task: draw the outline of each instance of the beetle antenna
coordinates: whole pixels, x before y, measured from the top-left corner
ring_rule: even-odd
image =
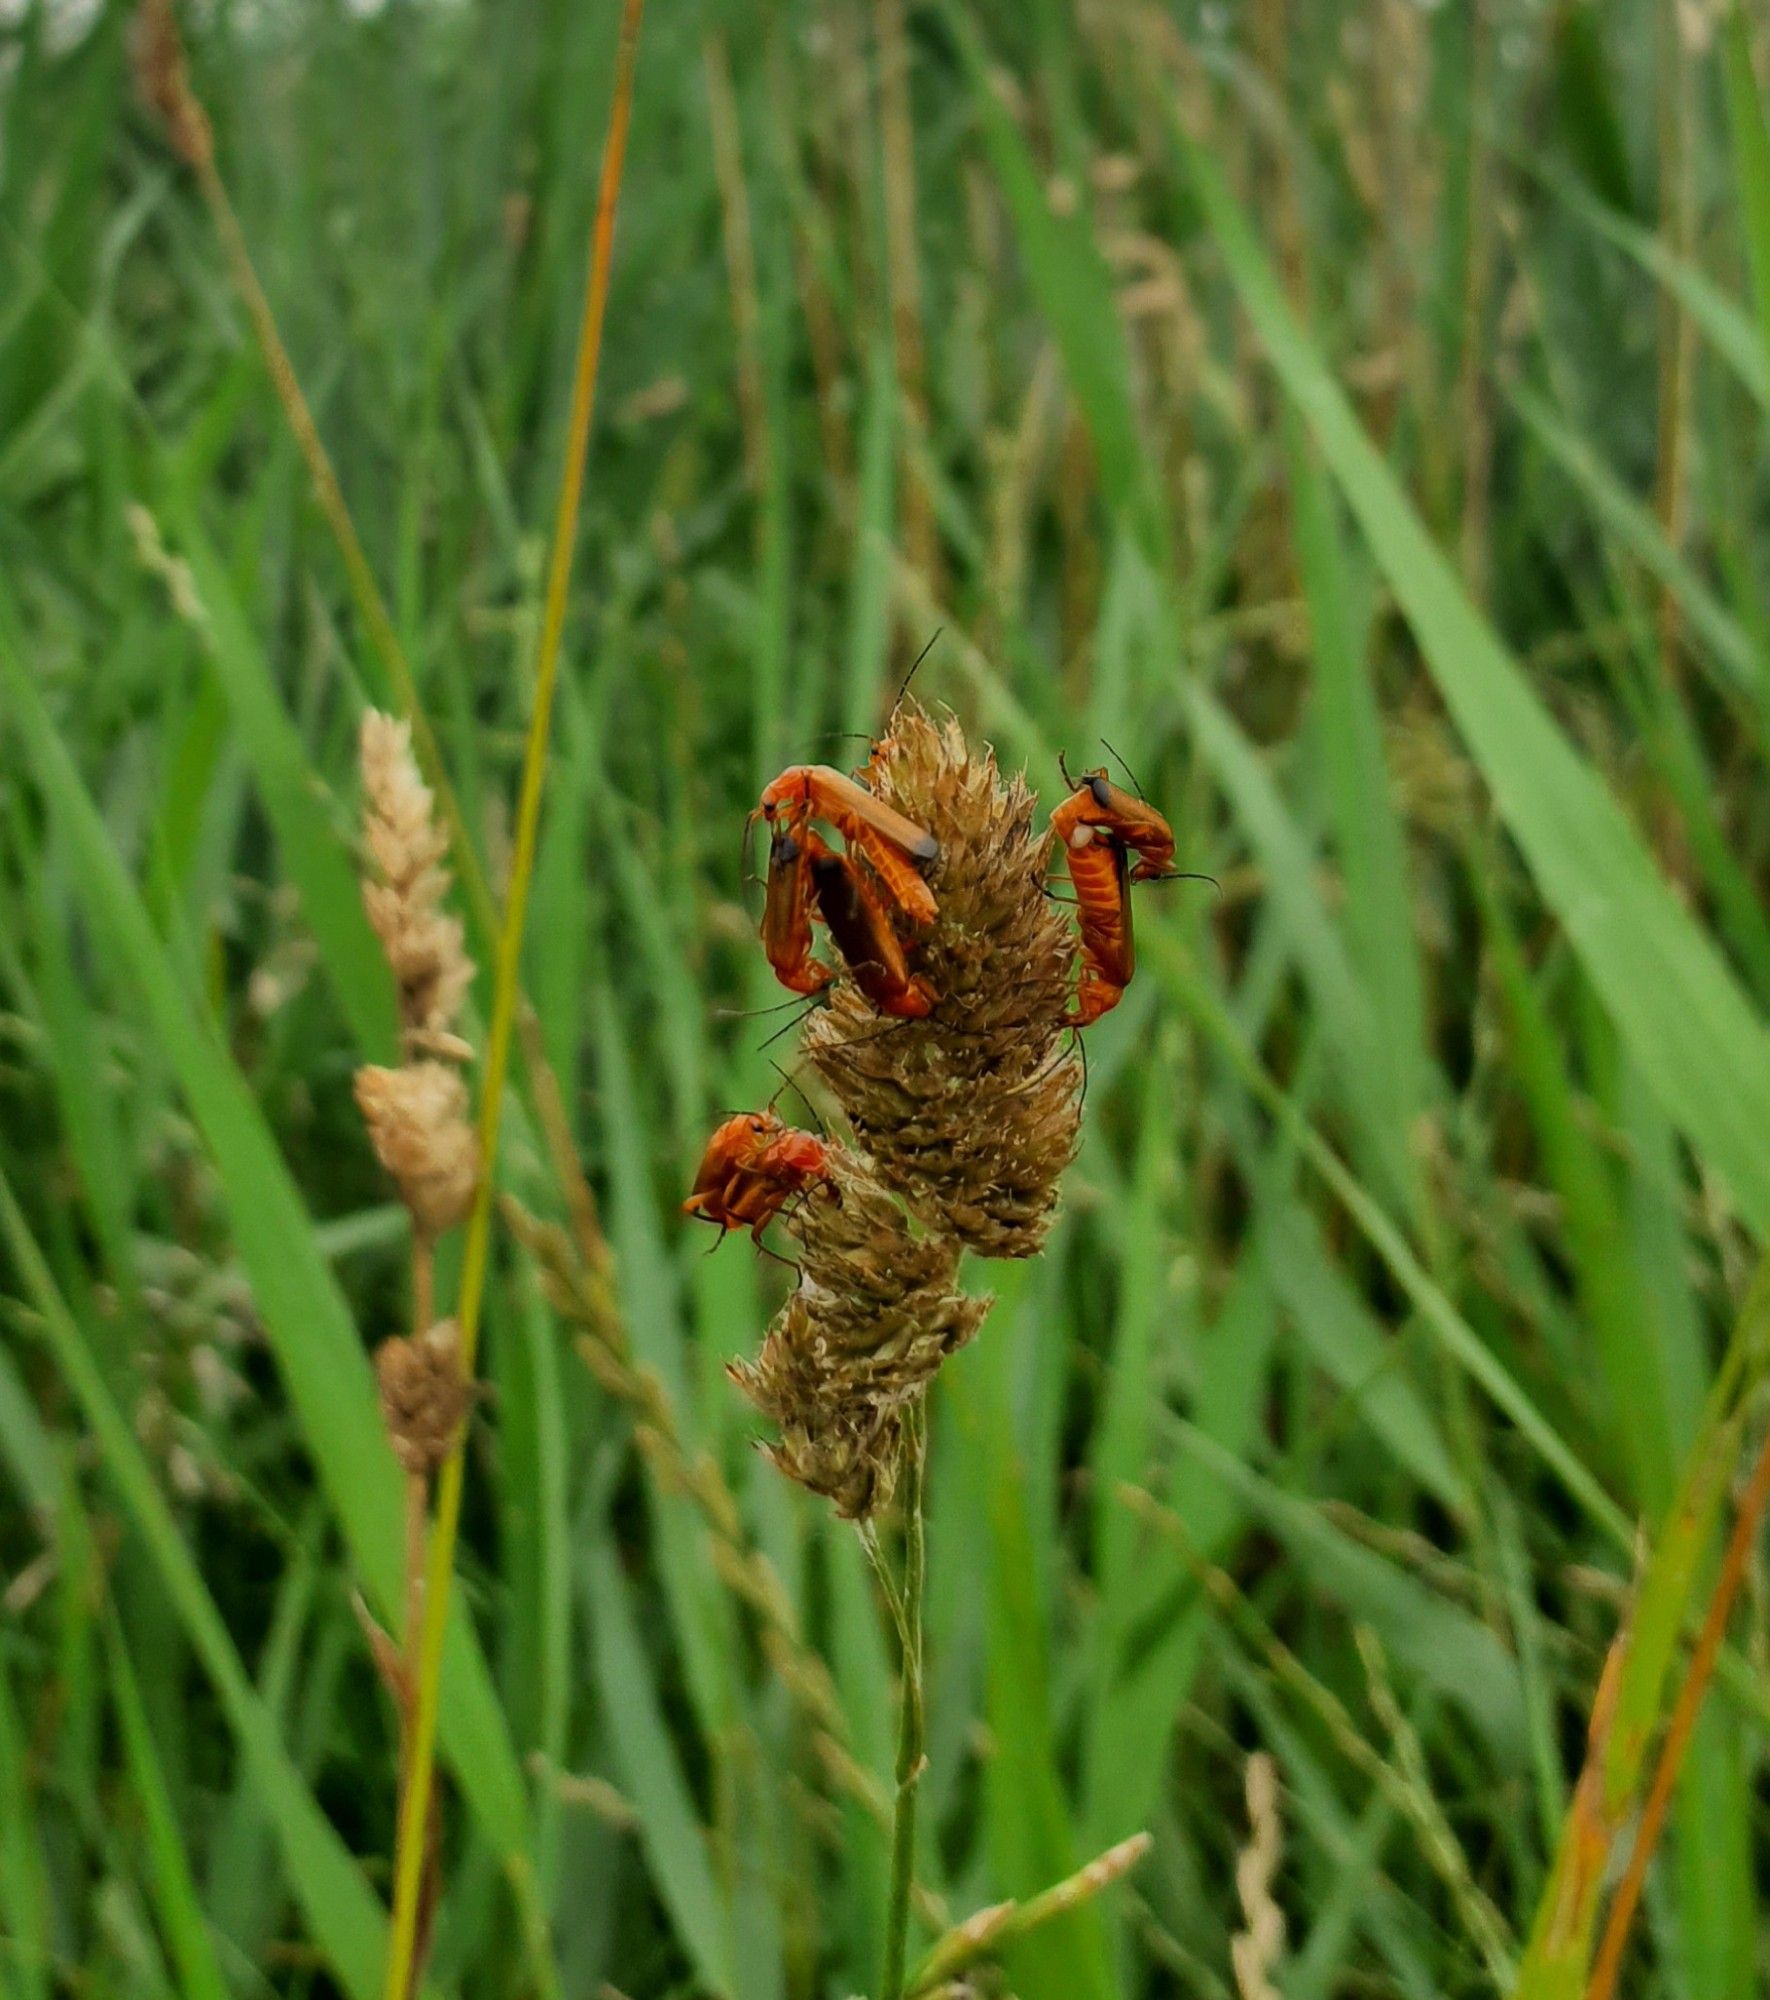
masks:
[[[916,657],[899,688],[893,704],[891,713],[895,714],[917,673],[944,631],[944,625],[937,628]]]
[[[1126,760],[1109,741],[1102,737],[1100,741],[1110,756],[1116,760],[1129,778],[1139,798],[1147,803],[1147,796],[1139,779]]]
[[[1209,883],[1221,895],[1222,885],[1219,879],[1210,874],[1201,872],[1169,870],[1164,872],[1139,878],[1143,882],[1199,881]]]
[[[760,809],[748,813],[743,824],[740,849],[740,883],[754,881],[753,868],[753,830]]]
[[[759,1238],[754,1239],[757,1251],[763,1255],[793,1271],[797,1274],[802,1273],[802,1266],[793,1260],[772,1249]]]
[[[1067,787],[1073,792],[1079,787],[1067,768],[1065,752],[1059,751],[1057,759],[1060,771]]]
[[[783,1092],[790,1089],[797,1093],[818,1125],[821,1133],[824,1129],[823,1122],[816,1106],[791,1074],[770,1059],[770,1064],[780,1079],[780,1085],[768,1101],[768,1107],[771,1111]]]
[[[758,1046],[757,1053],[763,1052],[784,1036],[800,1025],[811,1009],[809,1004],[797,1015],[768,1037]],[[775,1012],[781,1010],[775,1009],[762,1010],[764,1012]]]
[[[714,1010],[714,1018],[725,1020],[741,1020],[767,1017],[800,1006],[816,996],[797,996],[773,1006],[753,1010],[721,1009]]]

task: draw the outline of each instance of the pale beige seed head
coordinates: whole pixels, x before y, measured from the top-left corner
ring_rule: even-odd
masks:
[[[1235,1879],[1247,1926],[1232,1939],[1232,1963],[1239,2000],[1279,2000],[1273,1979],[1284,1950],[1285,1922],[1273,1888],[1283,1854],[1283,1833],[1279,1810],[1279,1785],[1276,1765],[1266,1752],[1256,1752],[1248,1761],[1245,1784],[1251,1836],[1237,1859]]]
[[[435,1472],[449,1454],[471,1400],[472,1387],[461,1373],[459,1331],[456,1321],[450,1317],[411,1337],[393,1337],[383,1342],[374,1355],[383,1419],[396,1454],[408,1472],[427,1476]]]
[[[356,1071],[355,1094],[379,1161],[394,1179],[420,1235],[434,1238],[461,1222],[469,1211],[478,1172],[478,1145],[467,1116],[468,1092],[460,1073],[448,1064],[426,1059],[395,1069],[369,1065]]]
[[[472,1050],[454,1031],[454,1023],[475,971],[465,950],[462,923],[443,908],[451,878],[444,864],[448,837],[436,820],[433,796],[421,778],[412,751],[408,724],[371,709],[362,718],[359,748],[363,793],[363,836],[373,873],[363,886],[365,907],[399,985],[402,1018],[409,1053],[464,1061]]]
[[[1063,1017],[1069,1005],[1075,958],[1073,925],[1044,890],[1048,838],[1034,829],[1035,800],[1022,778],[1004,780],[990,751],[974,755],[952,717],[937,725],[916,703],[904,702],[874,753],[867,776],[871,789],[934,835],[942,851],[928,878],[940,905],[937,920],[911,947],[911,967],[929,980],[940,999],[925,1021],[882,1021],[850,979],[840,977],[806,1027],[804,1049],[840,1102],[878,1174],[930,1228],[987,1257],[1025,1257],[1043,1247],[1062,1177],[1079,1138],[1082,1070]]]

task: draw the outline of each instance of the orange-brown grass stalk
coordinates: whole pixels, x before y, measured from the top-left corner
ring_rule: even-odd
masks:
[[[1682,1765],[1750,1559],[1757,1532],[1770,1499],[1770,1432],[1768,1428],[1740,1503],[1718,1577],[1665,1736],[1625,1870],[1609,1911],[1586,2000],[1611,2000],[1618,1981],[1632,1922]]]

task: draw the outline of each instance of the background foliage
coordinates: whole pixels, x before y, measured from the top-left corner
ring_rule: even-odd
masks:
[[[738,827],[763,778],[877,722],[908,659],[944,624],[920,683],[1053,795],[1056,756],[1116,743],[1222,890],[1144,897],[1139,979],[1091,1040],[1087,1140],[1050,1253],[987,1277],[1001,1302],[935,1406],[926,1881],[956,1912],[1040,1887],[1138,1826],[1156,1841],[1133,1881],[1010,1960],[1021,1996],[1227,1995],[1245,1755],[1265,1746],[1284,1784],[1285,1996],[1474,1994],[1505,1985],[1543,1883],[1642,1523],[1666,1509],[1770,1209],[1765,410],[1770,407],[1770,170],[1748,26],[1699,1],[1034,6],[653,3],[646,36],[526,978],[609,1233],[620,1319],[695,1452],[714,1455],[836,1686],[844,1742],[811,1730],[704,1531],[507,1243],[487,1303],[489,1389],[470,1457],[463,1631],[443,1704],[453,1821],[439,1991],[841,1996],[872,1977],[885,1841],[864,1803],[890,1770],[890,1649],[853,1537],[769,1472],[722,1365],[753,1346],[783,1279],[736,1244],[710,1260],[674,1211],[715,1110],[767,1095],[768,1005]],[[0,1993],[105,1995],[373,1992],[392,1822],[390,1726],[351,1607],[396,1592],[400,1509],[365,1357],[403,1312],[403,1235],[350,1104],[351,1068],[392,1044],[390,992],[355,899],[351,751],[361,703],[387,696],[196,197],[133,93],[124,6],[86,18],[27,6],[0,34],[0,1540]],[[217,6],[193,24],[195,70],[254,252],[494,874],[504,853],[615,24],[610,5]],[[1756,1600],[1697,1737],[1644,1919],[1640,1993],[1748,2000],[1763,1975],[1753,1774],[1769,1705]],[[519,1101],[505,1180],[540,1215],[560,1201]],[[552,1971],[520,1939],[521,1884],[550,1911]]]

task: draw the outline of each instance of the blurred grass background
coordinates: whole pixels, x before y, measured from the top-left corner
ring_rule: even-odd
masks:
[[[918,685],[1055,795],[1055,757],[1116,743],[1222,890],[1142,897],[1140,977],[1091,1038],[1087,1139],[1046,1257],[984,1274],[1001,1303],[942,1381],[933,1427],[930,1771],[920,1878],[954,1913],[1039,1888],[1139,1826],[1156,1838],[1132,1882],[1013,1954],[1005,1978],[1025,2000],[1229,1994],[1246,1755],[1266,1748],[1283,1782],[1284,2000],[1503,1991],[1530,1928],[1645,1525],[1666,1509],[1770,1215],[1767,413],[1770,409],[1770,185],[1764,24],[1699,0],[964,5],[654,3],[647,24],[525,979],[607,1227],[624,1337],[669,1394],[684,1445],[721,1465],[835,1696],[807,1702],[685,1497],[507,1241],[487,1301],[489,1392],[471,1444],[459,1644],[442,1717],[452,1820],[438,1992],[837,1997],[867,1989],[882,1923],[892,1692],[888,1638],[852,1535],[771,1473],[722,1364],[755,1345],[783,1276],[674,1213],[714,1113],[768,1095],[766,979],[738,854],[741,814],[786,761],[845,761],[937,626]],[[365,1358],[403,1313],[404,1232],[350,1103],[352,1066],[392,1047],[391,992],[355,898],[355,718],[388,694],[195,194],[133,90],[126,7],[21,10],[0,29],[0,1982],[9,1997],[376,1992],[393,1809],[391,1727],[351,1606],[397,1592],[400,1505]],[[224,173],[495,880],[504,858],[614,36],[613,5],[218,5],[188,24]],[[1757,1576],[1648,1895],[1632,1991],[1673,2000],[1745,2000],[1760,1989],[1766,1602]],[[561,1201],[518,1099],[505,1184],[542,1217]],[[547,1952],[519,1943],[523,1884],[550,1914]]]

